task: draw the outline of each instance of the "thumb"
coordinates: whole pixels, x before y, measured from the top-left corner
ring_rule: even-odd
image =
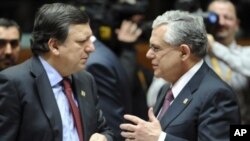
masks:
[[[153,108],[151,106],[148,111],[148,113],[149,121],[153,121],[152,122],[156,120],[157,120],[157,119],[153,112]]]
[[[120,29],[115,29],[115,33],[118,35],[120,31]]]

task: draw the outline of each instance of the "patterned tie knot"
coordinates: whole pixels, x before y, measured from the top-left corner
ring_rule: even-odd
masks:
[[[169,90],[168,91],[165,98],[166,99],[169,101],[175,100],[174,99],[174,97],[171,89]]]
[[[71,84],[69,78],[65,78],[67,77],[63,78],[62,82],[63,82],[64,89],[68,91],[69,90],[71,90]]]

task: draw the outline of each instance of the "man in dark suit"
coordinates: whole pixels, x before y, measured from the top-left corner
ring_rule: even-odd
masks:
[[[1,141],[84,141],[112,141],[113,136],[111,130],[107,127],[105,118],[99,108],[95,83],[93,78],[90,74],[83,70],[90,53],[94,51],[95,49],[90,39],[92,32],[89,25],[89,19],[87,15],[76,7],[70,5],[58,3],[46,4],[41,7],[36,15],[33,31],[31,48],[34,56],[22,64],[6,69],[0,73],[0,137]]]
[[[131,92],[128,83],[129,83],[127,74],[126,73],[117,56],[105,45],[98,40],[92,35],[92,40],[94,44],[96,50],[90,56],[87,62],[86,70],[92,74],[97,84],[98,90],[99,101],[100,107],[104,113],[105,118],[106,116],[107,123],[113,130],[115,137],[115,141],[120,141],[124,140],[121,135],[121,131],[119,125],[124,122],[123,114],[131,113],[132,100],[131,99]]]
[[[168,11],[154,20],[152,33],[150,39],[150,48],[147,53],[147,58],[151,59],[152,64],[154,71],[154,76],[162,78],[170,83],[170,87],[164,86],[159,94],[154,110],[151,107],[148,112],[149,121],[145,121],[133,115],[126,115],[123,117],[133,124],[124,123],[119,126],[123,130],[122,135],[129,140],[142,141],[198,141],[220,141],[229,140],[230,130],[230,124],[240,124],[239,110],[235,94],[227,84],[219,78],[213,70],[205,63],[203,59],[207,52],[207,39],[204,24],[201,17],[192,15],[186,12],[176,11]],[[168,99],[169,96],[173,96],[171,100]]]

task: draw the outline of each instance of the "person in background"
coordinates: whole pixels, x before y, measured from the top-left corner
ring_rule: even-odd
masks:
[[[214,37],[210,34],[208,34],[209,48],[210,53],[217,58],[222,61],[229,66],[232,70],[245,76],[250,77],[250,65],[249,61],[250,51],[250,46],[246,46],[235,49],[231,49],[224,45],[214,40]],[[238,46],[240,46],[239,44]]]
[[[148,87],[147,96],[147,106],[149,107],[153,107],[155,105],[159,92],[164,85],[168,84],[170,83],[166,82],[163,78],[160,78],[154,77],[151,83],[149,89]]]
[[[69,4],[57,3],[52,3],[41,6],[36,14],[33,29],[31,43],[31,49],[34,56],[21,64],[11,67],[0,72],[0,109],[1,113],[0,120],[0,137],[1,141],[84,141],[113,141],[113,133],[107,125],[102,112],[98,107],[97,88],[93,77],[84,70],[89,54],[95,50],[92,42],[89,38],[93,35],[89,23],[89,17],[79,9]]]
[[[137,62],[137,56],[136,43],[141,35],[143,31],[142,30],[138,25],[139,25],[135,19],[137,19],[137,15],[135,15],[130,18],[130,20],[123,20],[119,29],[116,30],[117,37],[118,43],[117,48],[120,48],[121,52],[117,54],[124,69],[127,74],[131,91],[132,95],[132,114],[140,117],[146,120],[147,119],[147,115],[148,107],[146,101],[146,93],[153,76],[152,71],[150,71],[142,66]]]
[[[237,99],[235,94],[228,84],[225,83],[207,64],[204,59],[207,53],[207,33],[202,18],[191,14],[187,12],[183,12],[177,10],[166,12],[155,19],[152,26],[153,28],[150,40],[150,48],[146,55],[151,61],[154,71],[154,75],[163,79],[170,83],[170,87],[165,85],[160,92],[155,107],[149,109],[148,113],[149,121],[146,121],[138,117],[131,115],[125,115],[124,118],[132,123],[124,123],[119,126],[123,130],[121,134],[128,140],[145,141],[161,141],[165,140],[184,141],[192,141],[196,140],[209,141],[220,141],[229,140],[230,128],[230,124],[240,124],[240,119],[239,108],[237,103]]]
[[[16,64],[19,57],[20,49],[21,31],[21,30],[19,26],[15,21],[8,19],[4,18],[0,18],[0,71],[6,68]]]
[[[131,100],[124,102],[124,101],[119,104],[117,102],[116,106],[122,106],[122,103],[126,103],[132,106],[132,113],[137,115],[141,117],[147,117],[147,112],[148,108],[146,104],[146,93],[148,85],[151,80],[152,73],[151,69],[150,71],[141,66],[137,61],[137,46],[138,41],[142,39],[143,36],[142,25],[145,18],[145,14],[148,4],[148,0],[139,0],[135,1],[127,0],[111,0],[99,1],[87,0],[85,1],[78,1],[74,3],[81,7],[90,15],[91,22],[91,26],[94,34],[97,40],[100,41],[107,47],[114,53],[117,59],[114,64],[121,64],[123,68],[123,71],[115,74],[116,75],[111,74],[99,75],[97,80],[105,80],[101,83],[98,84],[102,86],[107,88],[107,84],[103,85],[103,82],[108,80],[107,77],[118,80],[122,80],[118,76],[124,72],[127,74],[125,74],[122,81],[129,81],[125,84],[129,86],[127,86],[117,91],[118,87],[115,88],[117,93],[119,92],[120,94],[116,94],[113,92],[107,95],[122,95],[110,100],[114,101],[118,101],[122,100],[118,97],[126,97],[131,94]],[[111,56],[102,60],[98,58],[98,61],[92,61],[92,63],[102,63],[103,67],[108,68],[115,65],[111,65],[111,62],[106,62],[113,60]],[[116,84],[109,87],[114,87],[118,85],[117,82]],[[120,92],[126,88],[130,89],[122,92]],[[115,71],[110,69],[109,69],[109,72]],[[130,92],[124,95],[128,90]],[[105,102],[108,105],[112,103]],[[105,90],[106,95],[108,91]],[[98,73],[101,74],[100,70]],[[108,82],[111,83],[115,83],[115,82]],[[123,85],[118,86],[123,87]],[[107,119],[110,120],[115,121],[111,119]],[[99,53],[95,53],[99,55]],[[113,110],[115,111],[115,107]],[[101,96],[105,97],[104,95]],[[107,99],[103,100],[106,101]]]
[[[237,32],[239,28],[239,21],[237,17],[236,9],[232,2],[228,0],[213,0],[208,6],[208,11],[215,12],[219,17],[219,24],[215,31],[210,35],[208,35],[209,41],[210,51],[206,59],[207,63],[211,66],[220,77],[233,88],[236,93],[239,102],[241,113],[242,124],[250,124],[250,96],[249,94],[250,90],[249,67],[249,59],[250,51],[249,47],[243,47],[237,44],[235,37]]]
[[[92,35],[91,40],[93,41],[95,48],[95,52],[91,53],[87,62],[86,66],[86,70],[92,74],[97,84],[97,90],[99,98],[99,105],[103,112],[105,117],[106,117],[107,123],[110,126],[114,133],[115,141],[122,141],[125,139],[121,135],[121,131],[119,127],[121,123],[125,122],[123,115],[126,114],[131,113],[132,109],[131,88],[130,90],[129,83],[127,73],[126,73],[117,56],[111,51],[109,47],[108,47],[98,40]]]

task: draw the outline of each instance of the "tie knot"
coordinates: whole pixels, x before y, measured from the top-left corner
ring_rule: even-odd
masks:
[[[63,85],[65,89],[71,89],[71,84],[69,78],[63,78],[62,83],[63,81]]]
[[[174,97],[171,89],[169,89],[166,95],[165,100],[166,98],[169,102],[170,101],[174,100]]]

